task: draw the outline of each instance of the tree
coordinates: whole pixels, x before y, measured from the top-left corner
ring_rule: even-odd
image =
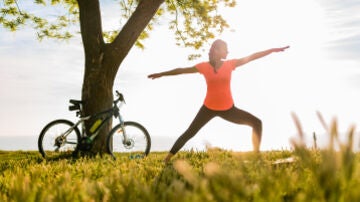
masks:
[[[103,31],[101,21],[100,0],[35,0],[24,7],[16,0],[4,0],[1,6],[0,23],[5,28],[11,31],[16,31],[26,25],[30,26],[36,31],[39,41],[44,38],[67,39],[71,38],[76,31],[66,29],[79,23],[85,56],[85,67],[81,99],[86,101],[84,105],[84,115],[92,114],[111,107],[113,98],[113,85],[118,69],[130,50],[135,45],[143,49],[143,40],[148,37],[156,22],[162,20],[161,17],[174,18],[169,22],[169,28],[174,31],[177,45],[193,48],[198,51],[209,39],[214,38],[216,33],[220,33],[228,26],[226,22],[218,12],[219,6],[235,7],[235,0],[115,0],[121,7],[120,17],[127,22],[117,30]],[[93,146],[93,152],[102,152],[106,151],[105,143],[107,134],[111,127],[111,123],[100,132]],[[64,13],[56,16],[40,15],[30,9],[35,6],[43,6],[47,8],[61,7]],[[94,120],[90,120],[85,124],[88,129]],[[191,55],[189,59],[193,58],[199,55]]]

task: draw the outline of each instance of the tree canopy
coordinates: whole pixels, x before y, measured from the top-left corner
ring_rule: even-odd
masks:
[[[235,7],[236,1],[234,0],[166,0],[158,10],[151,21],[143,31],[134,45],[140,48],[144,48],[144,40],[150,36],[150,32],[156,27],[157,23],[167,23],[170,30],[174,33],[177,45],[191,48],[198,50],[210,39],[215,38],[217,34],[223,32],[228,26],[226,21],[219,12],[219,8],[224,7]],[[36,36],[39,40],[43,40],[44,38],[69,39],[80,32],[78,28],[79,20],[79,8],[77,0],[35,0],[31,1],[5,0],[0,3],[1,8],[0,15],[0,23],[6,29],[12,31],[16,31],[27,26],[35,30]],[[118,5],[119,11],[119,21],[120,27],[117,27],[112,30],[103,30],[103,37],[108,43],[115,39],[119,32],[133,13],[139,4],[140,0],[96,0],[101,3],[114,4]],[[199,55],[190,55],[190,60]]]

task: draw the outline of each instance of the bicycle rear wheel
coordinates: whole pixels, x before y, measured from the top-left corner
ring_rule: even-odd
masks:
[[[55,120],[46,125],[41,132],[39,136],[38,143],[38,147],[39,151],[44,158],[51,159],[57,158],[66,155],[71,155],[77,148],[78,144],[80,140],[80,132],[78,128],[74,126],[74,123],[70,121],[62,119],[58,119],[60,120]],[[73,129],[70,128],[74,127]]]
[[[132,157],[136,158],[143,157],[149,154],[151,146],[151,139],[149,134],[145,127],[144,127],[138,123],[134,122],[124,122],[124,129],[121,124],[116,125],[110,132],[107,138],[107,145],[108,151],[114,158],[116,153],[128,153]],[[126,134],[126,140],[124,138]],[[123,133],[125,129],[125,134]]]

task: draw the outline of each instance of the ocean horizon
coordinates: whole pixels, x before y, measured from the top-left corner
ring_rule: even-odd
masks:
[[[0,136],[0,151],[38,151],[38,137],[30,136]],[[155,136],[151,136],[151,152],[156,152],[169,151],[169,150],[177,138],[175,137]],[[189,141],[184,147],[183,149],[187,149],[196,148],[200,150],[205,148],[205,146],[200,144],[197,141],[193,142]]]

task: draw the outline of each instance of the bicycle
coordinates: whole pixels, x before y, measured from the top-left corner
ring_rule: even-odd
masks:
[[[112,128],[107,136],[106,145],[108,153],[115,159],[115,153],[125,152],[137,157],[143,157],[149,154],[151,145],[151,138],[146,128],[137,122],[129,121],[124,121],[120,113],[120,109],[125,102],[124,95],[116,91],[117,99],[113,101],[113,105],[111,108],[95,114],[87,116],[82,116],[82,113],[84,101],[71,99],[69,109],[71,111],[76,111],[76,115],[80,119],[75,123],[66,119],[57,119],[47,124],[42,130],[38,139],[38,147],[39,151],[44,158],[49,159],[55,158],[67,154],[71,154],[76,157],[80,151],[90,151],[92,147],[94,139],[98,136],[99,132],[104,125],[114,117],[119,119],[119,123]],[[96,120],[87,132],[85,128],[85,120]],[[82,131],[78,130],[80,124]]]

